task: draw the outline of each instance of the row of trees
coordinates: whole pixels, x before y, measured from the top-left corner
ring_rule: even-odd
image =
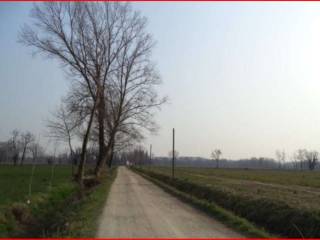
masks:
[[[31,157],[33,162],[35,162],[39,156],[43,154],[44,150],[39,143],[39,139],[37,140],[34,134],[28,131],[23,132],[16,129],[11,132],[11,135],[9,139],[1,144],[1,150],[0,148],[2,158],[0,160],[5,161],[11,160],[15,166],[19,164],[23,165],[25,161],[27,155]]]
[[[124,159],[126,164],[129,165],[143,165],[150,164],[151,162],[151,157],[148,153],[143,147],[139,146],[129,151],[126,151],[121,154],[122,159]]]
[[[165,98],[158,97],[155,87],[160,83],[160,78],[151,59],[151,54],[154,44],[152,37],[146,31],[146,19],[131,8],[130,4],[117,2],[83,3],[74,3],[49,2],[35,5],[32,11],[33,25],[25,25],[20,33],[20,42],[47,56],[56,60],[61,63],[72,82],[68,93],[62,101],[61,106],[48,125],[52,137],[68,142],[71,156],[74,152],[72,144],[75,138],[81,142],[81,153],[77,175],[77,180],[82,183],[86,161],[86,152],[89,143],[97,144],[98,154],[94,171],[96,178],[100,176],[102,170],[106,163],[111,167],[114,153],[135,141],[141,140],[145,130],[156,131],[156,126],[153,120],[154,109],[158,108],[165,102]]]
[[[299,169],[301,170],[306,169],[313,170],[315,169],[317,164],[318,164],[318,160],[319,152],[315,151],[312,151],[304,149],[300,149],[295,152],[294,153],[291,160],[295,169]],[[276,157],[276,161],[277,160],[279,164],[279,168],[282,168],[286,163],[286,154],[284,150],[277,150],[275,153]]]
[[[319,152],[315,151],[311,151],[304,149],[298,149],[293,155],[292,160],[293,166],[295,169],[299,169],[301,170],[305,169],[314,170],[316,167],[318,163]],[[276,160],[278,163],[278,168],[283,168],[286,164],[286,154],[284,150],[276,150],[275,154],[276,158]],[[211,154],[211,158],[216,162],[216,168],[219,168],[219,161],[223,152],[219,149],[215,149]]]
[[[216,161],[216,168],[219,168],[219,161],[222,154],[222,151],[219,149],[215,149],[215,150],[211,152],[211,157],[213,161]]]
[[[293,156],[294,167],[297,169],[301,169],[301,170],[307,167],[310,170],[314,170],[317,164],[318,164],[318,160],[319,152],[315,151],[311,151],[304,149],[300,149],[296,151]]]

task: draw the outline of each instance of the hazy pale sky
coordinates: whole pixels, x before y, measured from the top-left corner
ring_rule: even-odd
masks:
[[[133,7],[142,11],[149,21],[148,29],[157,42],[153,57],[162,76],[163,84],[159,89],[161,94],[169,96],[170,102],[156,115],[157,121],[161,128],[157,136],[149,136],[145,141],[146,147],[152,142],[154,155],[167,155],[171,145],[171,128],[176,128],[176,147],[181,155],[209,157],[212,149],[221,148],[224,157],[234,159],[255,156],[274,157],[275,149],[283,149],[290,154],[297,148],[320,149],[320,3],[259,2],[221,3],[189,3],[157,3],[132,3]],[[43,133],[46,119],[59,103],[60,99],[67,91],[68,81],[57,63],[39,56],[32,57],[31,50],[17,43],[17,34],[21,26],[30,21],[29,12],[33,3],[0,3],[0,141],[7,139],[11,130],[15,128],[31,131],[38,134]]]

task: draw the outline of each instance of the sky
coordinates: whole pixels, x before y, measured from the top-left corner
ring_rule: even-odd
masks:
[[[153,36],[157,43],[153,52],[153,59],[156,63],[163,82],[159,89],[160,95],[168,96],[169,101],[155,117],[160,129],[156,135],[147,135],[143,144],[148,148],[151,143],[155,156],[167,156],[172,144],[172,127],[176,132],[176,148],[181,156],[191,156],[210,157],[211,150],[218,148],[222,150],[223,157],[233,159],[253,157],[274,157],[277,149],[285,150],[289,157],[296,149],[303,148],[320,151],[320,3],[302,2],[237,2],[222,3],[216,2],[163,2],[132,3],[134,9],[141,11],[148,19],[147,29]],[[32,56],[32,50],[17,43],[17,35],[24,23],[30,23],[29,13],[33,3],[0,3],[0,141],[7,139],[12,129],[28,130],[41,137],[41,141],[47,141],[45,131],[45,121],[59,104],[61,97],[66,94],[69,83],[63,71],[57,62],[37,55]]]

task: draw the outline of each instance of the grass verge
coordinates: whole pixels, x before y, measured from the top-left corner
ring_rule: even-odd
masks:
[[[273,234],[285,237],[296,238],[320,238],[320,213],[318,209],[311,211],[292,206],[283,201],[266,197],[255,197],[239,194],[235,192],[226,191],[217,187],[210,185],[202,184],[183,178],[176,178],[172,179],[170,176],[141,168],[138,169],[153,178],[154,178],[196,198],[206,201],[210,203],[214,203],[221,207],[230,211],[236,215],[243,218]]]
[[[93,238],[95,237],[98,226],[99,217],[102,211],[109,193],[112,184],[117,174],[117,169],[115,168],[106,175],[101,183],[87,198],[78,205],[72,215],[68,219],[68,227],[66,236],[72,238]]]
[[[132,167],[131,169],[145,178],[149,180],[169,193],[180,199],[185,202],[186,202],[203,211],[207,214],[222,222],[227,226],[244,235],[247,237],[256,238],[267,238],[274,237],[265,231],[265,230],[254,225],[245,219],[235,215],[231,212],[225,209],[220,207],[214,203],[206,201],[207,200],[197,198],[191,195],[181,191],[174,187],[165,183],[162,181],[152,176],[148,172],[138,168]]]
[[[17,202],[0,207],[0,237],[40,237],[44,238],[49,237],[94,237],[97,226],[98,219],[108,194],[111,185],[116,175],[116,169],[112,169],[109,173],[101,178],[100,184],[94,186],[86,189],[82,195],[80,193],[78,185],[71,181],[56,187],[45,193],[39,193],[34,195],[31,199],[30,204],[23,202]]]

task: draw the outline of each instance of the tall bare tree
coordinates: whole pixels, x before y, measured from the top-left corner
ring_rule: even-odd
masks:
[[[29,148],[32,155],[32,159],[33,163],[36,163],[38,158],[40,158],[38,157],[44,154],[44,150],[42,146],[38,143],[40,142],[34,142],[32,143],[31,143]]]
[[[25,158],[29,145],[35,141],[35,137],[32,133],[28,132],[24,132],[26,133],[22,133],[20,137],[21,139],[22,150],[22,154],[21,158],[20,165],[23,165]]]
[[[73,120],[72,116],[71,116],[70,112],[68,112],[65,106],[66,105],[61,104],[59,108],[59,109],[52,114],[53,116],[51,120],[48,120],[47,125],[48,130],[49,128],[49,137],[51,137],[59,141],[63,141],[67,143],[69,148],[69,152],[71,156],[75,153],[74,152],[72,144],[72,139],[75,133],[75,129],[77,125]]]
[[[284,150],[280,151],[282,150],[276,150],[275,154],[276,156],[277,162],[278,160],[279,168],[281,168],[285,161],[286,155]]]
[[[299,169],[299,161],[297,152],[294,152],[292,156],[292,158],[293,168],[297,170]]]
[[[317,151],[308,151],[305,153],[305,157],[308,165],[309,170],[314,170],[318,162],[318,158],[319,154]]]
[[[107,162],[109,169],[112,165],[113,161],[113,157],[116,152],[118,153],[126,149],[139,145],[144,138],[144,137],[139,129],[138,129],[133,126],[122,125],[118,130],[112,145],[108,151],[109,151]]]
[[[34,47],[38,51],[44,53],[48,56],[59,60],[66,69],[69,74],[79,78],[85,85],[94,103],[92,112],[95,112],[97,106],[100,106],[99,117],[103,117],[104,105],[103,86],[104,86],[102,77],[107,71],[105,67],[107,47],[102,41],[101,29],[97,30],[99,26],[103,26],[104,33],[108,31],[103,22],[107,21],[102,16],[94,13],[100,8],[94,4],[80,3],[58,3],[50,2],[46,3],[35,5],[32,11],[32,16],[35,22],[32,27],[27,25],[24,26],[20,34],[20,41],[26,45]],[[103,145],[104,138],[99,137],[102,143],[100,147],[103,153]],[[88,124],[87,132],[89,136],[91,124]],[[99,127],[103,130],[103,124]]]
[[[20,149],[20,141],[19,143],[20,132],[16,129],[14,129],[11,133],[11,139],[9,141],[9,145],[12,151],[12,156],[13,164],[16,166],[18,162]]]
[[[216,161],[216,168],[219,168],[219,161],[222,154],[222,151],[219,149],[214,149],[216,150],[212,151],[211,156],[212,159]]]
[[[307,150],[305,149],[299,149],[298,151],[297,149],[296,156],[297,159],[300,163],[300,170],[303,170],[303,166],[305,161],[306,161]]]
[[[97,123],[98,132],[99,154],[95,172],[98,177],[101,169],[106,161],[106,155],[110,158],[117,134],[123,123],[130,124],[128,119],[141,121],[145,117],[151,114],[145,109],[159,105],[153,87],[158,80],[153,67],[149,59],[153,43],[150,35],[145,32],[146,20],[139,12],[133,11],[130,5],[126,3],[105,2],[101,3],[65,3],[49,2],[36,5],[32,11],[32,16],[35,22],[32,26],[24,25],[20,35],[20,41],[26,45],[34,47],[37,51],[59,60],[66,69],[69,74],[76,78],[89,94],[92,108],[87,120],[88,125],[83,140],[84,147],[89,137],[93,121]],[[106,118],[110,119],[106,130]],[[109,137],[106,142],[106,131]]]

